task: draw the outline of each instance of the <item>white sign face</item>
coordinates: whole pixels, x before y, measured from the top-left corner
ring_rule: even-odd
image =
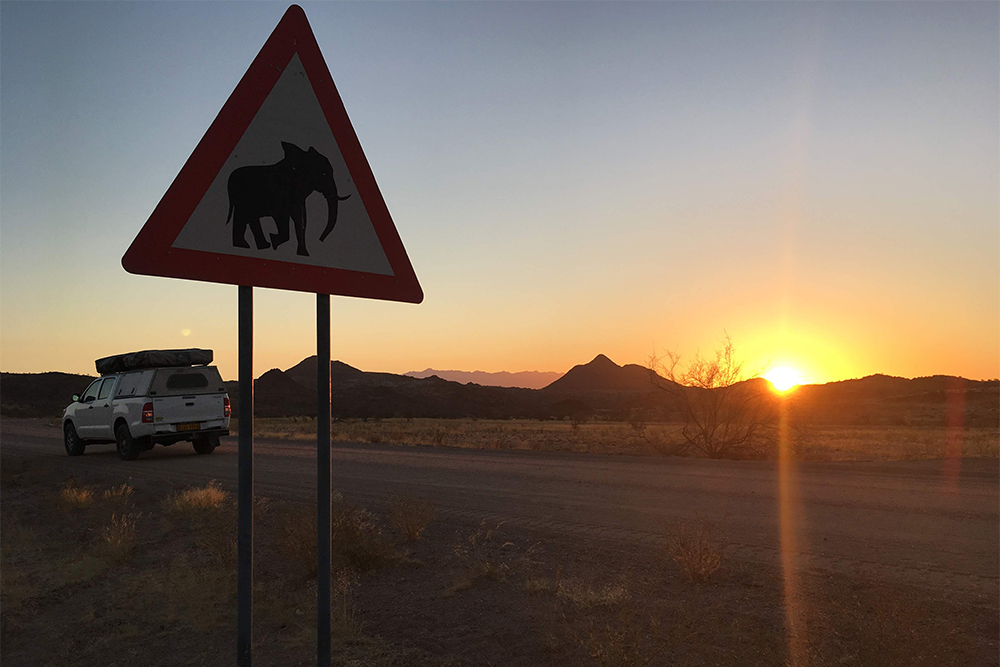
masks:
[[[392,276],[393,271],[297,52],[291,59],[233,151],[171,246],[185,249]],[[321,241],[330,224],[330,209],[335,210],[335,224]]]

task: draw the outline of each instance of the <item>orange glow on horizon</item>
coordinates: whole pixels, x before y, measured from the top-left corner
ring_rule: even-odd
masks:
[[[763,377],[769,381],[778,392],[784,393],[804,383],[803,377],[800,372],[795,369],[788,366],[778,366],[764,374]]]

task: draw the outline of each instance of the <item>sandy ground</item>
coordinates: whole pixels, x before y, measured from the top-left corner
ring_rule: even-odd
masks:
[[[1000,470],[996,459],[933,460],[884,463],[800,463],[785,471],[771,462],[726,462],[689,459],[393,447],[388,445],[339,445],[333,451],[333,486],[358,503],[383,512],[399,494],[431,500],[438,516],[413,556],[425,565],[419,577],[404,569],[366,583],[357,603],[367,631],[467,664],[575,664],[581,655],[600,664],[631,664],[600,659],[581,636],[596,636],[610,625],[591,626],[579,606],[567,613],[558,598],[534,598],[563,577],[592,586],[621,581],[651,610],[676,595],[662,586],[680,584],[676,573],[664,574],[665,531],[680,521],[709,524],[725,551],[725,564],[712,587],[684,587],[684,600],[707,613],[745,619],[722,632],[699,636],[705,651],[689,653],[676,647],[651,659],[649,664],[789,664],[795,651],[786,644],[795,622],[788,610],[812,616],[807,664],[864,664],[855,650],[828,661],[819,647],[845,623],[816,612],[877,585],[893,592],[904,610],[920,610],[919,617],[961,618],[961,636],[948,635],[954,645],[925,664],[997,664],[998,584],[1000,580]],[[41,421],[3,420],[0,441],[3,455],[70,472],[79,480],[143,479],[178,486],[216,481],[235,491],[236,445],[230,438],[211,457],[197,457],[186,443],[147,452],[136,462],[120,462],[111,445],[92,446],[82,458],[66,458],[58,430]],[[262,441],[255,444],[255,492],[272,497],[308,501],[315,496],[315,452],[309,444]],[[453,552],[485,525],[500,525],[504,540],[520,551],[513,559],[526,564],[515,584],[490,579],[466,590],[456,585]],[[649,635],[645,616],[626,625]]]

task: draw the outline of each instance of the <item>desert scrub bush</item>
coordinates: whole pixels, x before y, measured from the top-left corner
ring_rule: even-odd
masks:
[[[335,566],[362,572],[372,571],[400,562],[400,556],[389,542],[383,537],[381,529],[375,517],[369,512],[344,501],[340,494],[334,494],[331,512],[331,548]],[[305,579],[315,579],[317,572],[317,520],[315,507],[303,506],[285,516],[282,523],[280,548],[283,560],[294,564],[298,574]]]
[[[102,498],[107,502],[127,503],[131,497],[134,490],[133,486],[124,482],[123,484],[106,489],[102,494]]]
[[[60,503],[66,508],[89,508],[93,503],[93,494],[90,489],[83,487],[77,487],[71,479],[60,492],[59,497]]]
[[[392,524],[401,535],[408,541],[416,541],[434,518],[434,504],[428,500],[406,496],[393,496],[391,503],[391,512]]]
[[[454,547],[453,554],[463,566],[461,571],[456,574],[453,584],[445,590],[444,597],[451,597],[457,592],[471,588],[476,581],[482,578],[490,578],[504,581],[516,566],[529,564],[538,545],[534,545],[522,552],[518,551],[513,542],[503,539],[500,534],[504,522],[493,524],[483,519],[478,529]]]
[[[345,561],[348,567],[356,571],[369,572],[401,562],[400,556],[389,542],[383,537],[381,529],[374,515],[368,511],[341,500],[333,509],[331,523],[331,537],[333,553]]]
[[[136,543],[136,522],[140,515],[139,513],[127,513],[125,514],[113,514],[108,524],[100,530],[97,546],[97,553],[111,562],[120,563],[125,562],[130,558]]]
[[[720,567],[722,558],[722,547],[715,541],[713,525],[703,519],[693,521],[679,521],[669,526],[665,532],[667,553],[675,562],[679,564],[692,581],[703,584]]]
[[[178,513],[186,513],[197,512],[208,509],[219,509],[228,499],[228,495],[214,479],[204,487],[193,487],[172,495],[165,502],[165,507],[169,512]]]

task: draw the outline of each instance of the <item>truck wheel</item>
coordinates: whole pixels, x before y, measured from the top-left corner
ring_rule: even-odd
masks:
[[[219,444],[219,440],[218,436],[208,436],[193,439],[192,443],[196,453],[202,455],[211,454]]]
[[[76,433],[75,428],[71,422],[67,422],[64,429],[64,443],[66,451],[69,456],[78,456],[83,454],[86,446]]]
[[[139,454],[142,449],[137,441],[132,437],[126,424],[122,423],[116,430],[116,442],[118,454],[121,459],[129,461],[137,459]]]

